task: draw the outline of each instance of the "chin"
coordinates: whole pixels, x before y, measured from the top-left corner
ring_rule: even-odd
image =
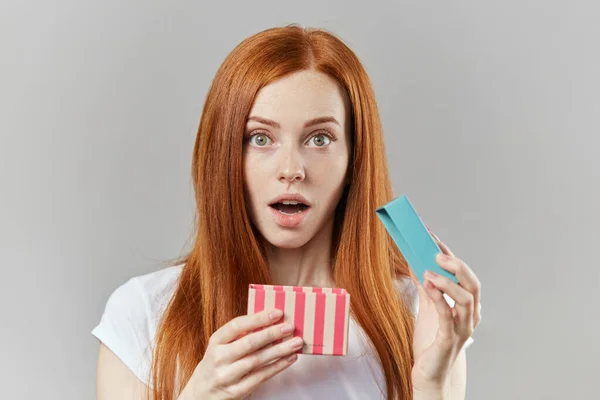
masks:
[[[275,247],[285,249],[296,249],[301,247],[308,243],[310,239],[309,235],[304,233],[296,232],[287,232],[281,233],[275,232],[271,232],[268,234],[263,234],[263,236],[269,244]]]

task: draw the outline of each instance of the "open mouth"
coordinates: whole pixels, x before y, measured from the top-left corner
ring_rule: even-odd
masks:
[[[310,207],[300,202],[294,201],[283,201],[271,204],[269,206],[283,214],[290,215],[298,214]]]

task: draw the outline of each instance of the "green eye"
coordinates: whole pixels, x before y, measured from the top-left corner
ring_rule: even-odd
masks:
[[[331,141],[329,137],[327,135],[323,134],[313,136],[311,139],[316,146],[318,147],[322,147],[330,143]]]
[[[269,143],[269,139],[267,135],[263,134],[256,134],[251,137],[250,141],[255,145],[261,147],[265,146]]]

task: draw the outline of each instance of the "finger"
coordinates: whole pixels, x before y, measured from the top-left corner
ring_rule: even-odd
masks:
[[[281,324],[275,325],[259,331],[251,333],[229,344],[225,345],[223,350],[227,354],[226,359],[227,362],[232,362],[238,360],[247,355],[256,352],[269,344],[290,334],[294,331],[294,325],[288,322]]]
[[[284,370],[293,364],[297,360],[298,355],[294,353],[288,357],[282,358],[276,361],[266,365],[252,372],[243,378],[237,383],[231,386],[231,390],[235,393],[239,393],[242,397],[253,391],[258,385]]]
[[[458,323],[454,330],[459,332],[462,338],[466,340],[472,334],[473,328],[474,302],[473,295],[463,288],[444,276],[438,275],[428,271],[427,274],[427,279],[437,288],[449,296],[454,302],[453,320],[455,318]]]
[[[436,257],[436,262],[444,269],[454,274],[457,278],[462,286],[474,295],[477,290],[478,293],[480,286],[479,280],[471,268],[462,260],[454,256],[450,256],[443,254],[438,254]]]
[[[428,228],[429,232],[433,238],[440,248],[441,251],[445,254],[452,256],[454,256],[454,255],[450,248],[444,243],[439,239],[439,237]]]
[[[227,372],[236,381],[240,379],[247,374],[264,366],[278,359],[286,357],[299,351],[302,347],[304,343],[302,339],[297,337],[272,346],[268,346],[259,351],[253,353],[235,362],[228,367]]]
[[[231,342],[241,336],[245,336],[245,334],[259,328],[273,324],[281,318],[283,314],[281,310],[265,310],[255,314],[241,316],[233,319],[215,331],[211,337],[211,340],[216,344],[226,344]]]
[[[438,314],[439,331],[445,338],[452,338],[454,334],[454,320],[452,314],[452,309],[446,301],[442,293],[429,278],[426,277],[423,286],[424,290],[434,303]]]
[[[470,282],[475,282],[475,284],[471,286],[466,286],[467,290],[473,294],[476,306],[473,318],[473,326],[476,327],[481,320],[481,286],[480,282],[472,270],[471,270],[465,262],[466,271],[464,273],[471,276]],[[428,228],[427,229],[437,243],[442,253],[453,257],[455,256],[448,246],[439,239],[439,237]],[[460,285],[463,286],[463,282],[466,281],[463,277],[463,273],[449,269],[445,268],[456,275]]]
[[[473,321],[473,327],[475,328],[478,326],[480,322],[482,317],[481,312],[481,307],[482,309],[481,303],[478,303],[474,314]]]
[[[475,315],[474,319],[477,324],[480,319],[480,309],[479,305],[481,300],[481,285],[479,280],[470,267],[462,260],[453,256],[448,257],[438,254],[436,260],[442,268],[452,273],[457,277],[460,286],[464,288],[473,295],[475,308],[474,307]]]
[[[442,242],[438,239],[438,244],[443,253],[450,256],[454,256],[454,254],[450,248],[444,243]]]

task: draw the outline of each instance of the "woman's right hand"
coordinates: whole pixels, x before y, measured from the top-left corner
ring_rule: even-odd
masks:
[[[298,357],[297,353],[303,345],[302,338],[294,338],[275,345],[270,344],[275,341],[293,333],[294,327],[291,323],[272,325],[281,319],[282,315],[281,310],[267,310],[259,313],[237,317],[221,327],[210,338],[204,357],[195,370],[179,398],[188,399],[213,399],[217,400],[234,399],[241,399],[247,396],[252,392],[262,383],[271,378],[294,363]],[[254,332],[257,328],[265,328]]]

